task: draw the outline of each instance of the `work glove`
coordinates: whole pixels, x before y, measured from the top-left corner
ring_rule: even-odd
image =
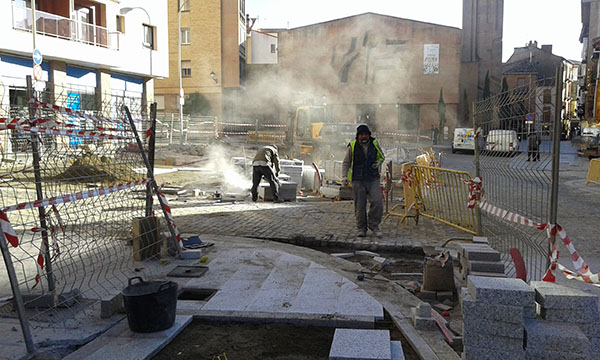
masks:
[[[342,183],[344,186],[348,186],[349,184],[349,182],[348,177],[347,179],[346,177],[342,179]]]
[[[379,169],[383,162],[381,161],[376,161],[372,164],[372,168],[375,169]]]

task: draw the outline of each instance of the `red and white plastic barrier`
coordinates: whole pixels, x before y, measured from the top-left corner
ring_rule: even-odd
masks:
[[[5,124],[0,124],[0,130],[5,130],[9,129],[14,130],[20,130],[29,132],[40,133],[49,135],[60,136],[78,137],[99,140],[132,140],[133,138],[129,137],[125,137],[114,135],[106,134],[95,131],[85,130],[65,130],[48,128],[38,127],[34,127],[27,125],[11,124],[13,123]]]
[[[95,116],[86,114],[80,111],[74,110],[69,108],[42,102],[34,98],[29,99],[29,103],[35,106],[52,110],[68,115],[80,117],[94,121],[128,125],[128,123],[124,121],[118,121],[99,116]]]
[[[4,211],[0,210],[0,228],[2,231],[7,241],[14,247],[18,247],[19,243],[19,239],[11,225],[9,220],[7,216]]]
[[[166,220],[173,228],[174,229],[177,240],[178,245],[182,248],[181,237],[179,231],[176,226],[172,215],[171,208],[164,194],[158,190],[154,193],[159,197],[160,197],[163,204],[166,215]]]
[[[34,208],[43,207],[65,203],[105,195],[128,189],[140,185],[147,183],[149,179],[142,179],[142,180],[120,184],[112,186],[75,193],[58,197],[54,197],[45,199],[22,203],[4,208],[0,211],[8,212]]]
[[[480,177],[478,182],[472,181],[469,185],[469,208],[474,207],[476,203],[481,209],[489,214],[511,222],[541,230],[546,230],[548,238],[548,243],[552,244],[552,238],[558,235],[569,251],[571,260],[576,271],[576,273],[557,262],[559,253],[556,243],[552,245],[552,249],[550,256],[551,264],[542,279],[548,282],[555,282],[555,272],[557,268],[561,271],[566,278],[582,281],[596,286],[600,286],[600,274],[596,273],[592,273],[589,267],[578,253],[566,232],[559,224],[544,224],[536,222],[521,215],[501,209],[489,203],[483,199],[483,190]]]

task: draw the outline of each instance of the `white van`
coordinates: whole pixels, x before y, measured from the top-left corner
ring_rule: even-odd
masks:
[[[493,152],[514,152],[518,151],[519,147],[519,143],[516,130],[490,130],[486,138],[485,146],[485,150]]]
[[[454,135],[452,145],[452,153],[456,153],[458,151],[463,150],[474,151],[474,139],[475,135],[474,133],[474,129],[470,128],[454,128]]]

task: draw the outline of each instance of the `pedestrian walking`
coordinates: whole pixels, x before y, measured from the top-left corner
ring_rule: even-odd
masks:
[[[533,157],[533,161],[538,161],[540,158],[539,150],[540,142],[539,138],[536,132],[530,132],[527,137],[527,148],[528,152],[527,161],[530,161]]]
[[[276,145],[269,145],[263,147],[258,150],[253,160],[253,170],[252,181],[253,183],[251,191],[252,197],[252,201],[256,202],[258,198],[258,187],[260,182],[263,177],[268,181],[273,195],[273,202],[283,202],[279,194],[279,186],[280,186],[278,178],[280,170],[278,150]]]
[[[343,182],[351,182],[354,196],[354,206],[358,232],[358,237],[365,237],[367,233],[368,228],[378,237],[382,237],[382,233],[379,227],[383,216],[383,196],[380,181],[380,169],[385,159],[382,151],[376,139],[371,136],[371,132],[367,125],[359,125],[357,128],[356,139],[351,141],[348,145],[342,168],[342,173],[347,175]],[[367,201],[369,204],[369,210],[367,215]]]
[[[439,130],[436,126],[435,128],[432,124],[432,130],[431,128],[432,134],[433,145],[437,145],[438,143]]]

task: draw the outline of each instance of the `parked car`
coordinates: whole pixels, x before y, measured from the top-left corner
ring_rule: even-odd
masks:
[[[491,152],[516,153],[519,149],[519,142],[516,130],[490,130],[487,136],[484,149]]]
[[[455,128],[454,131],[454,135],[452,145],[452,153],[456,153],[458,151],[463,150],[474,151],[474,139],[475,135],[474,133],[474,129],[470,128]]]

